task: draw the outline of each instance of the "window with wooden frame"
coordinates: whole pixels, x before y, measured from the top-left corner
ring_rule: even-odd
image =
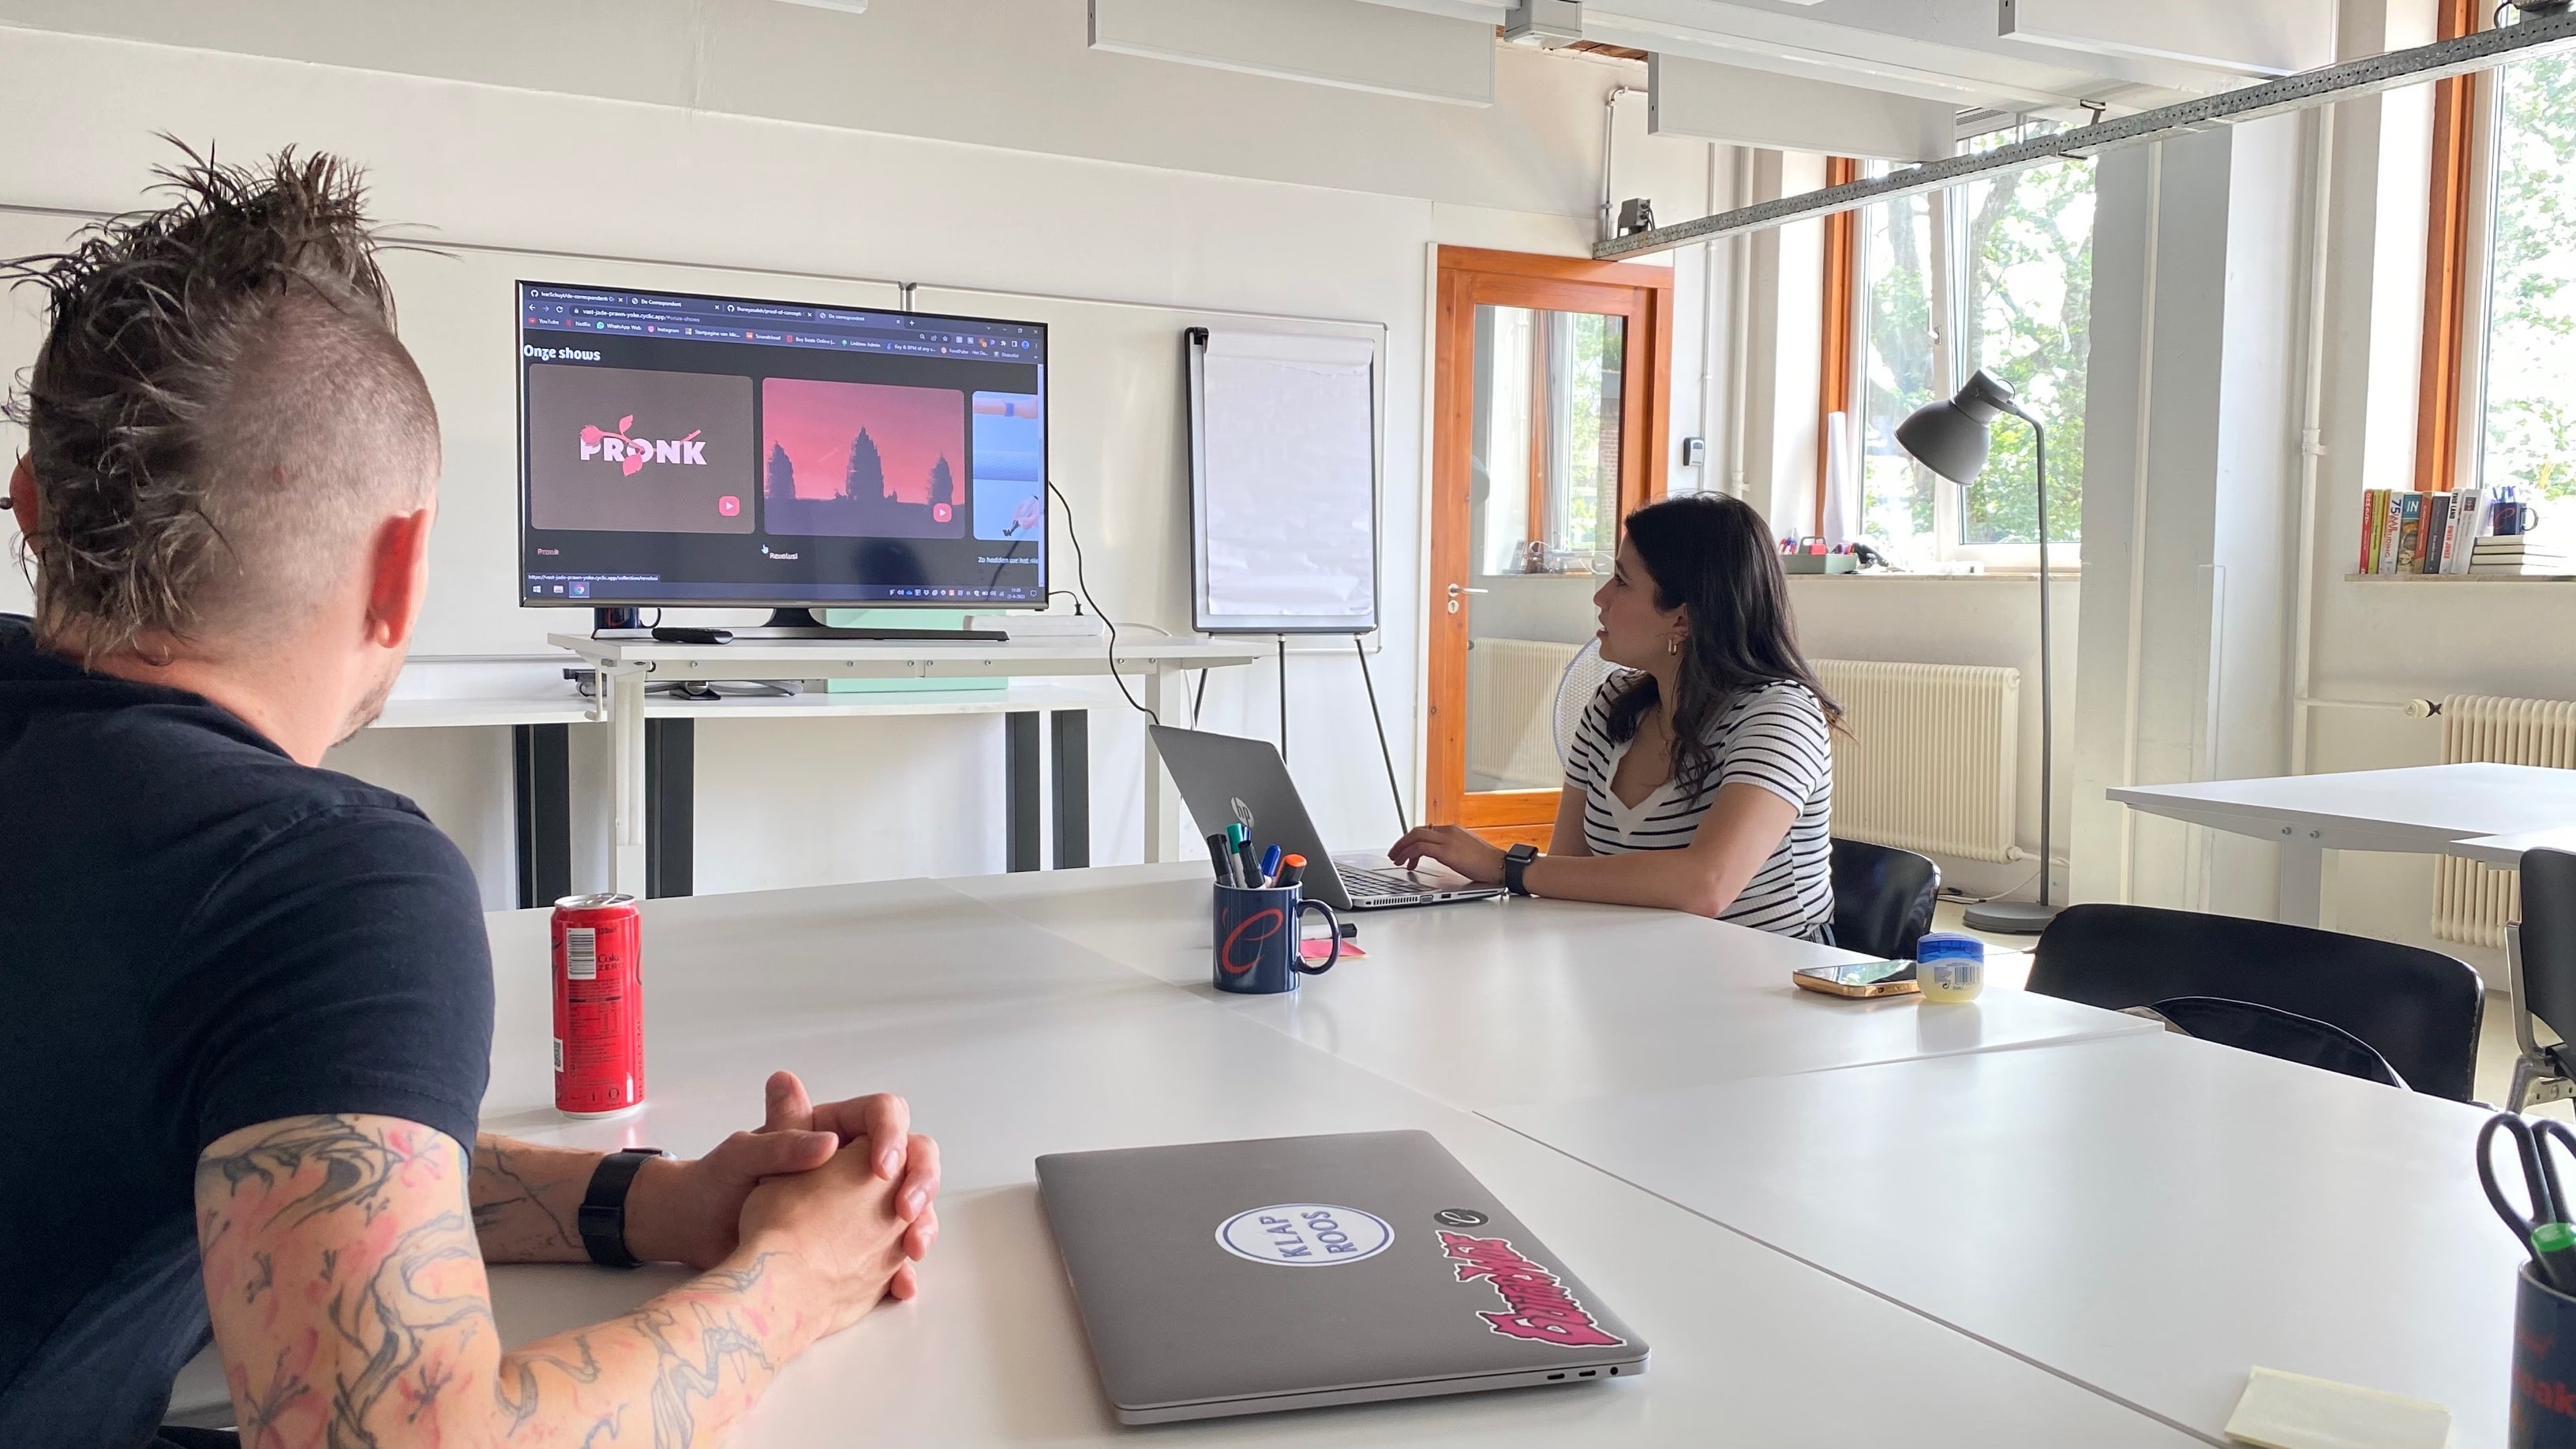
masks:
[[[1849,453],[1857,487],[1857,532],[1901,568],[1930,569],[1972,561],[1994,568],[2035,568],[2037,548],[2033,439],[2026,427],[1998,426],[1986,471],[1967,489],[1945,483],[1902,451],[1893,430],[1913,409],[1950,394],[1980,367],[2010,383],[2051,431],[2050,542],[2073,543],[2080,537],[2084,406],[2089,347],[2093,179],[2089,162],[2073,160],[1863,208],[1856,213],[1845,284],[1851,289],[1850,344],[1839,363],[1828,345],[1826,394],[1841,389],[1850,415]],[[1961,153],[1982,151],[2038,133],[2052,123],[2006,121],[2004,126],[1961,140]],[[1867,163],[1860,174],[1886,174],[1884,163]]]
[[[2576,57],[2556,53],[2437,83],[2415,486],[2421,491],[2507,487],[2537,510],[2537,533],[2562,545],[2576,540],[2576,253],[2567,238],[2576,232]],[[2480,29],[2490,20],[2477,0],[2442,0],[2441,34],[2446,38]]]

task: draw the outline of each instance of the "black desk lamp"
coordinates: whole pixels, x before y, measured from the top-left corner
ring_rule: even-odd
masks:
[[[1895,438],[1908,453],[1938,475],[1963,486],[1976,480],[1988,459],[1990,427],[1999,416],[2007,413],[2031,425],[2036,440],[2040,657],[2041,764],[2041,867],[2037,903],[1997,901],[1971,906],[1964,915],[1969,928],[2005,934],[2037,935],[2057,913],[2051,891],[2053,752],[2052,674],[2045,446],[2045,429],[2019,406],[2013,388],[1981,369],[1949,400],[1930,403],[1910,414],[1895,430]]]

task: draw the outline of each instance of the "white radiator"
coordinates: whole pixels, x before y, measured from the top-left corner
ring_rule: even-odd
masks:
[[[2576,768],[2576,702],[2459,695],[2441,700],[2444,763],[2488,762]],[[2439,940],[2501,948],[2506,925],[2518,918],[2518,871],[2492,869],[2467,860],[2437,856],[2432,930]]]
[[[1554,744],[1555,697],[1565,669],[1580,646],[1509,638],[1482,638],[1471,641],[1468,659],[1468,700],[1466,766],[1474,789],[1561,788],[1564,778]]]
[[[1922,852],[1985,861],[2023,859],[2015,838],[2018,779],[2019,672],[2016,668],[1815,660],[1819,681],[1844,709],[1843,728],[1833,738],[1835,779],[1832,824],[1833,835]]]

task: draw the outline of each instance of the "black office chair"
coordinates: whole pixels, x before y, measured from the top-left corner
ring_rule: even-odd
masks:
[[[2379,1053],[2349,1032],[2314,1018],[2253,1002],[2206,996],[2185,996],[2155,1002],[2151,1009],[2185,1035],[2404,1089],[2409,1085]]]
[[[2529,1105],[2576,1096],[2576,1047],[2569,1044],[2560,1023],[2576,1026],[2576,853],[2539,848],[2522,853],[2519,870],[2519,923],[2508,927],[2507,938],[2511,1007],[2518,1053],[2505,1108],[2519,1113]],[[2534,1024],[2547,1027],[2562,1040],[2544,1047],[2538,1042]]]
[[[2070,906],[2052,922],[2037,943],[2026,989],[2116,1010],[2183,996],[2216,996],[2274,1007],[2334,1025],[2372,1047],[2415,1090],[2464,1102],[2471,1098],[2483,996],[2480,978],[2466,963],[2430,950],[2303,927],[2201,913],[2104,904]]]
[[[1836,946],[1889,960],[1911,959],[1921,936],[1930,928],[1940,884],[1938,865],[1922,855],[1895,848],[1839,838],[1831,840],[1831,871],[1835,908],[1833,935]]]

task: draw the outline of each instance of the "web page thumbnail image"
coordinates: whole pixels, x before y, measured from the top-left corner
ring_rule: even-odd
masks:
[[[526,380],[530,525],[538,529],[747,535],[755,527],[750,504],[757,447],[751,380],[746,377],[533,363]]]
[[[974,478],[973,489],[974,535],[981,540],[1044,539],[1044,422],[1038,395],[979,391],[973,395]]]
[[[775,535],[898,538],[963,538],[967,530],[959,476],[965,464],[965,395],[955,390],[772,377],[762,382],[764,532]]]

